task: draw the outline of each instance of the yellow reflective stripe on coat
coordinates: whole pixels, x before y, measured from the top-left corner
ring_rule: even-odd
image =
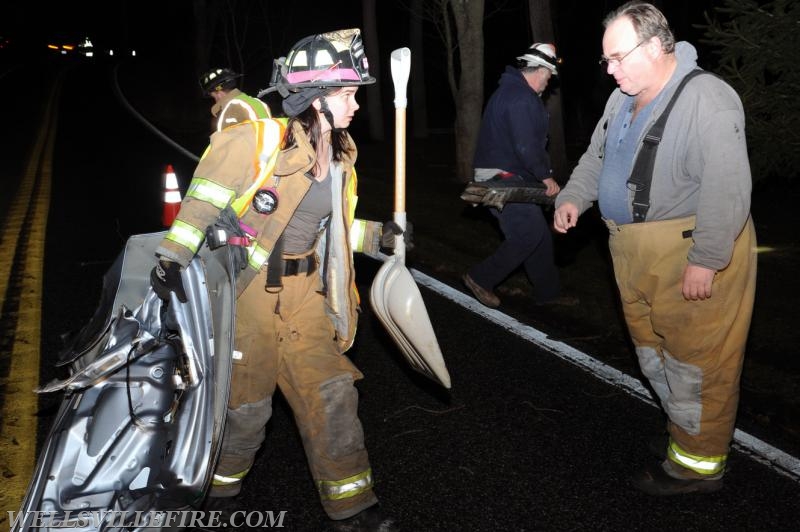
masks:
[[[355,218],[355,211],[358,200],[357,191],[357,174],[354,166],[352,169],[352,174],[351,178],[346,185],[345,197],[347,198],[349,210],[347,220],[352,223]]]
[[[233,107],[239,108],[247,116],[246,120],[253,121],[261,119],[271,119],[271,114],[267,105],[262,101],[243,93],[228,102],[218,115],[220,117],[217,123],[217,131],[221,131],[226,127],[241,122],[236,118],[226,118],[229,110]]]
[[[188,196],[209,203],[221,210],[225,208],[235,196],[235,191],[205,178],[195,177],[191,181],[186,194]]]
[[[371,468],[361,473],[338,481],[318,480],[317,484],[320,495],[323,500],[339,500],[352,497],[371,489],[373,485]]]
[[[197,252],[205,237],[205,233],[199,229],[179,219],[175,219],[165,238],[185,247],[193,253]]]
[[[679,447],[671,438],[667,453],[668,458],[681,466],[703,475],[714,475],[723,471],[725,467],[728,454],[715,456],[702,456],[690,454]]]
[[[243,93],[231,102],[240,101],[235,104],[245,106],[240,102],[243,102],[249,105],[248,114],[251,118],[251,120],[264,119],[269,119],[271,116],[268,106],[261,100]]]
[[[225,476],[217,474],[213,475],[212,485],[219,486],[226,485],[230,485],[234,484],[241,483],[243,479],[249,471],[249,469],[244,471],[230,475]]]
[[[350,235],[350,241],[351,247],[354,251],[359,252],[363,251],[363,244],[367,225],[367,221],[359,219],[354,221],[351,226]]]
[[[355,220],[355,212],[358,201],[357,190],[357,173],[354,166],[351,171],[351,176],[346,184],[345,195],[348,205],[348,209],[346,223],[350,223],[351,231],[350,236],[351,250],[362,252],[363,250],[367,222],[364,220]],[[351,285],[351,292],[357,307],[361,304],[360,295],[354,280]],[[354,237],[353,232],[359,233],[359,235]]]
[[[267,262],[269,255],[269,251],[254,242],[248,249],[248,266],[257,271]]]

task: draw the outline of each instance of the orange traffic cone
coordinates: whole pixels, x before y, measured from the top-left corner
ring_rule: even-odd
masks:
[[[170,227],[179,212],[182,199],[179,189],[176,175],[172,165],[168,163],[165,173],[165,184],[164,201],[162,217],[162,222],[165,227]]]

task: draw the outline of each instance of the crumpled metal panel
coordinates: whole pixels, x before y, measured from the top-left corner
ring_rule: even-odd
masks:
[[[234,333],[235,289],[228,248],[210,252],[206,247],[182,274],[189,303],[181,304],[174,295],[167,306],[150,289],[149,274],[155,264],[154,251],[164,236],[164,232],[133,236],[104,278],[100,305],[89,323],[76,335],[61,354],[59,365],[69,366],[70,377],[44,385],[39,392],[62,391],[66,394],[41,454],[21,510],[29,518],[11,530],[27,530],[31,525],[32,512],[48,512],[54,530],[143,530],[126,526],[120,515],[180,509],[198,503],[209,486],[220,448],[227,404]],[[109,512],[112,519],[98,523],[77,519],[82,512]],[[146,530],[159,529],[157,523]]]

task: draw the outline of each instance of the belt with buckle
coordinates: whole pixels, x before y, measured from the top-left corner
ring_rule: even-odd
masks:
[[[292,276],[302,274],[311,275],[316,270],[317,264],[314,253],[305,257],[292,259],[284,258],[284,269],[283,276]]]

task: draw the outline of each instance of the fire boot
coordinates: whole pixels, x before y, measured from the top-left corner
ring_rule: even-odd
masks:
[[[228,527],[234,513],[245,510],[237,497],[212,497],[208,496],[204,501],[200,508],[208,516],[211,512],[215,512],[219,522],[223,527]],[[197,527],[191,530],[198,532],[213,532],[213,529],[201,527]]]
[[[386,516],[376,504],[347,519],[332,522],[331,532],[398,532],[399,528],[393,518]]]

